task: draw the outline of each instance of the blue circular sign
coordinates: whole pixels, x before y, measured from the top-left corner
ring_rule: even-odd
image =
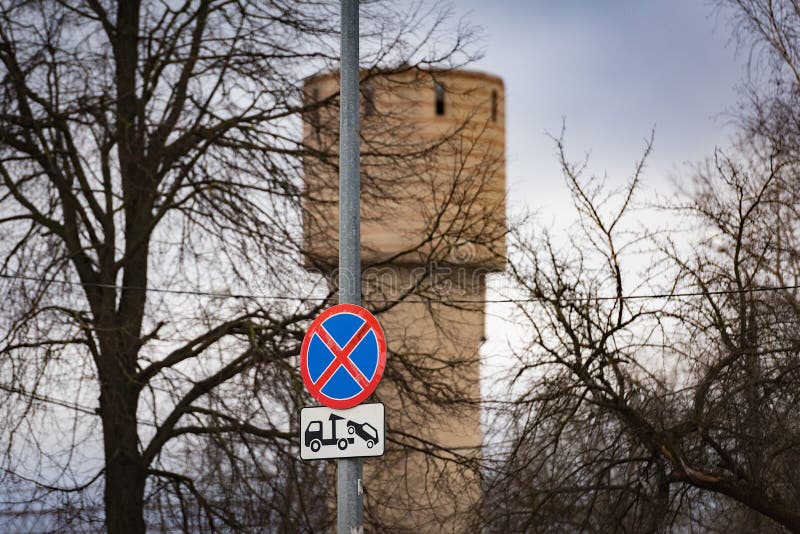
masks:
[[[300,365],[302,378],[310,394],[324,405],[336,409],[346,409],[357,405],[367,398],[376,388],[382,376],[385,365],[386,347],[384,334],[376,318],[364,308],[351,304],[339,304],[326,310],[312,322],[303,340]]]

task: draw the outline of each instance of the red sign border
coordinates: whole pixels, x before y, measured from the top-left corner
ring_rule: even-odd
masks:
[[[300,353],[300,370],[304,384],[311,395],[325,406],[335,409],[345,409],[353,407],[365,400],[373,393],[382,377],[386,361],[386,343],[383,330],[376,318],[369,311],[362,307],[354,304],[339,304],[331,307],[322,312],[309,326],[304,337]],[[378,360],[375,372],[368,385],[357,395],[349,399],[340,400],[327,397],[318,390],[310,377],[308,370],[308,349],[312,338],[316,331],[327,318],[340,313],[349,313],[361,317],[375,334],[378,345]]]

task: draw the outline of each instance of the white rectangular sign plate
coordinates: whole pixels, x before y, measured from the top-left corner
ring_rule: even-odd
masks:
[[[337,410],[322,406],[306,407],[301,410],[300,425],[300,455],[302,460],[332,459],[377,456],[384,455],[385,437],[385,414],[384,405],[380,403],[359,404],[351,409]]]

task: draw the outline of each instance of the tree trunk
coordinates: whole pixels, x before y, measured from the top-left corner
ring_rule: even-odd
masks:
[[[101,395],[101,412],[103,424],[105,456],[107,464],[105,476],[105,490],[104,499],[106,519],[106,529],[109,534],[145,534],[144,511],[144,491],[147,468],[138,449],[138,435],[136,418],[137,394],[131,384],[122,385],[117,382],[116,387],[112,385],[104,386]]]

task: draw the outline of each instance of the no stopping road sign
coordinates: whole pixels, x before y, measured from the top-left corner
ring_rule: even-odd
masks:
[[[326,310],[314,320],[307,331],[301,348],[300,367],[303,380],[310,394],[324,405],[336,409],[346,409],[357,405],[369,397],[378,385],[383,373],[386,357],[386,344],[383,332],[376,318],[364,308],[351,304],[339,304]]]

